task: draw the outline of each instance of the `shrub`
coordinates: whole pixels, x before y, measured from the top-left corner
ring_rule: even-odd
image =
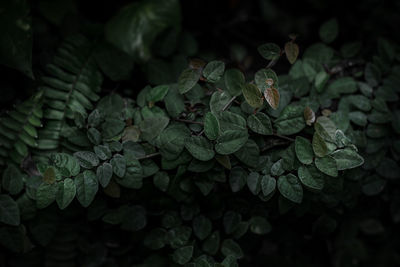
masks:
[[[288,265],[292,264],[320,266],[328,263],[322,253],[329,253],[336,266],[346,266],[355,262],[366,262],[373,238],[385,245],[388,254],[395,255],[396,241],[389,245],[385,233],[391,233],[400,219],[397,183],[400,173],[397,161],[400,154],[398,93],[400,72],[398,46],[384,39],[378,40],[377,54],[365,61],[359,43],[344,44],[338,52],[329,46],[338,33],[337,20],[331,20],[322,25],[319,32],[322,41],[307,48],[298,60],[299,48],[293,35],[283,47],[269,42],[257,48],[267,67],[247,73],[220,60],[191,60],[183,70],[180,63],[169,63],[156,59],[141,63],[151,84],[133,95],[102,91],[104,78],[115,84],[128,78],[132,63],[126,59],[128,53],[137,62],[148,60],[150,43],[170,25],[175,33],[180,19],[173,19],[178,1],[168,1],[163,6],[167,11],[154,14],[161,23],[134,13],[143,8],[154,9],[155,1],[145,1],[128,6],[106,24],[105,36],[115,47],[105,41],[95,42],[82,35],[72,35],[65,39],[40,77],[40,84],[35,95],[1,117],[0,128],[2,176],[0,202],[0,244],[12,253],[3,254],[9,266],[74,266],[240,266]],[[132,17],[149,21],[152,30],[135,33],[143,35],[143,43],[135,47],[126,45],[133,37],[122,34],[136,29],[126,26],[125,20]],[[293,64],[287,74],[276,74],[272,68],[281,61],[282,56]],[[158,66],[166,77],[154,74]],[[372,257],[371,265],[385,256]],[[389,257],[384,260],[390,265],[397,261]],[[383,214],[391,219],[381,220]]]

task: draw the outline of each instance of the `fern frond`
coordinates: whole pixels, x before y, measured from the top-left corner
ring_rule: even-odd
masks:
[[[16,106],[15,109],[7,113],[4,117],[0,118],[0,165],[4,165],[9,162],[13,162],[20,165],[22,161],[29,153],[29,147],[37,147],[38,145],[37,141],[38,135],[37,128],[42,126],[41,120],[43,116],[42,108],[43,100],[43,92],[42,90],[28,100]]]
[[[54,58],[53,63],[46,66],[47,75],[41,78],[44,84],[41,88],[44,92],[45,97],[44,104],[45,108],[44,113],[44,117],[46,120],[44,127],[39,133],[38,147],[39,151],[57,150],[63,141],[77,137],[77,129],[71,121],[76,120],[80,117],[86,118],[87,114],[87,110],[93,110],[93,102],[98,101],[99,97],[97,93],[101,90],[102,79],[102,75],[96,64],[93,53],[94,44],[82,36],[78,35],[66,39],[58,50]]]

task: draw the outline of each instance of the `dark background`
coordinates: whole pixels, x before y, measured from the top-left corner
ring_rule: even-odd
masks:
[[[290,33],[298,34],[297,41],[300,47],[300,54],[308,46],[319,41],[318,29],[321,24],[331,18],[337,18],[339,23],[339,35],[332,45],[335,49],[339,49],[342,43],[354,41],[362,41],[364,54],[368,59],[368,53],[374,49],[376,39],[382,36],[396,42],[400,41],[398,30],[400,23],[400,1],[368,0],[359,1],[283,0],[278,1],[264,0],[186,0],[181,2],[183,19],[182,24],[183,30],[189,32],[195,37],[201,51],[211,51],[221,59],[229,58],[229,47],[233,44],[237,44],[245,48],[248,54],[256,60],[254,68],[266,63],[257,54],[257,46],[266,42],[274,42],[282,46],[287,40]],[[122,6],[135,1],[123,0],[104,0],[70,1],[76,3],[76,9],[58,25],[49,23],[49,19],[44,17],[41,11],[42,3],[48,0],[32,0],[31,9],[33,24],[33,69],[40,70],[51,58],[51,54],[57,46],[62,38],[70,32],[80,31],[83,25],[91,25],[95,28],[105,24]],[[37,87],[38,83],[7,67],[0,66],[0,71],[3,75],[3,87],[0,94],[0,103],[6,110],[17,97],[23,99],[29,96]],[[287,72],[290,64],[283,62],[275,67],[278,72]],[[142,74],[138,73],[138,87],[142,88],[147,80],[141,80]],[[63,10],[69,10],[64,6],[59,6],[59,12],[63,15]],[[65,4],[69,1],[60,1]]]

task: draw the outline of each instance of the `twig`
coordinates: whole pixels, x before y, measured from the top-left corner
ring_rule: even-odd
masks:
[[[190,120],[188,120],[176,118],[173,120],[186,123],[195,124],[203,125],[203,122],[194,121]]]
[[[137,158],[137,160],[147,159],[150,158],[155,157],[161,154],[158,152],[150,154],[149,154],[142,157]]]
[[[294,142],[295,140],[295,139],[285,136],[275,133],[274,132],[273,136],[281,138],[289,141]]]
[[[227,104],[225,104],[225,105],[222,109],[222,111],[225,111],[229,106],[236,98],[236,96],[235,96],[231,98]]]

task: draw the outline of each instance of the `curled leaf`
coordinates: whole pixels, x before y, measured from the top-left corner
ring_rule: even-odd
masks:
[[[315,122],[315,114],[313,110],[309,107],[307,106],[304,110],[304,118],[306,122],[307,125],[310,126]]]
[[[273,109],[277,109],[279,105],[280,96],[279,93],[277,89],[273,87],[269,88],[267,88],[264,92],[264,96],[268,103]]]

